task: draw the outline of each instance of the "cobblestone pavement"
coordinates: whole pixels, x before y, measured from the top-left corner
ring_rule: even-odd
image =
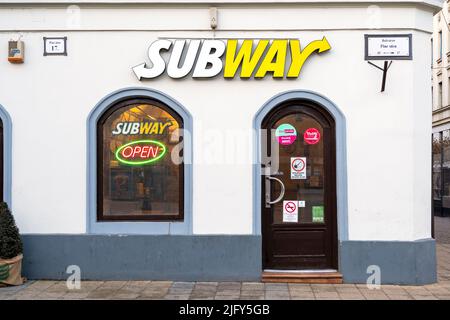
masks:
[[[80,290],[68,290],[64,281],[30,281],[23,286],[15,287],[0,288],[0,300],[9,299],[124,299],[175,299],[210,300],[214,299],[231,300],[244,299],[242,300],[278,299],[285,300],[338,299],[367,300],[380,299],[405,300],[436,300],[441,299],[450,300],[450,218],[442,218],[436,217],[436,229],[438,265],[438,283],[424,286],[408,286],[384,285],[379,289],[368,289],[366,285],[358,284],[323,285],[315,284],[290,284],[282,283],[272,284],[256,282],[183,282],[161,281],[83,281]]]

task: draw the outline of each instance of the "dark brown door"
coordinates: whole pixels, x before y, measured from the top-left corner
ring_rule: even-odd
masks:
[[[263,164],[262,169],[262,205],[263,260],[263,269],[294,270],[317,269],[337,269],[337,229],[336,206],[335,126],[333,118],[321,107],[306,101],[294,101],[279,106],[266,116],[262,124],[262,134],[267,138],[263,140],[262,153]]]

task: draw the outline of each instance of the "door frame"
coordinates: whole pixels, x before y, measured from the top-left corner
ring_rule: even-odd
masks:
[[[280,93],[269,99],[258,111],[253,119],[254,139],[254,144],[253,156],[254,154],[253,169],[253,234],[261,237],[261,255],[263,254],[262,249],[262,233],[261,212],[262,208],[261,189],[262,191],[261,180],[262,171],[261,168],[261,136],[260,131],[263,120],[269,112],[278,106],[294,100],[306,100],[323,108],[333,117],[335,122],[336,154],[336,199],[337,221],[338,260],[338,267],[340,267],[339,243],[348,239],[348,214],[347,191],[347,172],[346,149],[346,122],[345,117],[341,110],[330,100],[321,94],[312,91],[298,90],[293,90]]]
[[[10,117],[8,113],[0,103],[0,117],[2,121],[3,127],[3,181],[0,182],[3,183],[3,201],[7,203],[11,208],[11,191],[12,169],[12,122]]]

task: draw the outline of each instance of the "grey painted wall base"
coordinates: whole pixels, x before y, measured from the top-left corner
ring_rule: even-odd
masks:
[[[437,282],[436,246],[433,238],[409,242],[395,241],[342,241],[340,244],[340,270],[346,283],[366,283],[368,277],[367,268],[371,265],[376,265],[380,267],[382,284],[408,284],[417,285],[433,283]]]
[[[182,281],[259,280],[261,273],[261,236],[216,236],[118,235],[38,235],[28,234],[22,236],[24,243],[23,275],[30,279],[67,279],[66,268],[70,265],[78,265],[81,269],[81,278],[87,280],[171,280]]]
[[[186,281],[247,281],[260,280],[262,268],[261,236],[251,235],[220,235],[208,236],[170,235],[38,235],[29,234],[23,235],[24,247],[23,274],[30,279],[67,279],[66,269],[70,265],[78,265],[81,269],[81,278],[87,280],[163,280]],[[435,240],[429,239],[411,242],[379,241],[341,241],[339,251],[339,270],[343,275],[344,283],[366,283],[368,277],[367,268],[373,264],[381,268],[381,282],[385,284],[410,284],[417,285],[437,282]]]

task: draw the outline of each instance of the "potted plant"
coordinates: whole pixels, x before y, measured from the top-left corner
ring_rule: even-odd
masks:
[[[9,285],[19,285],[23,284],[21,273],[23,246],[21,238],[13,216],[6,203],[2,202],[0,204],[0,284]]]

